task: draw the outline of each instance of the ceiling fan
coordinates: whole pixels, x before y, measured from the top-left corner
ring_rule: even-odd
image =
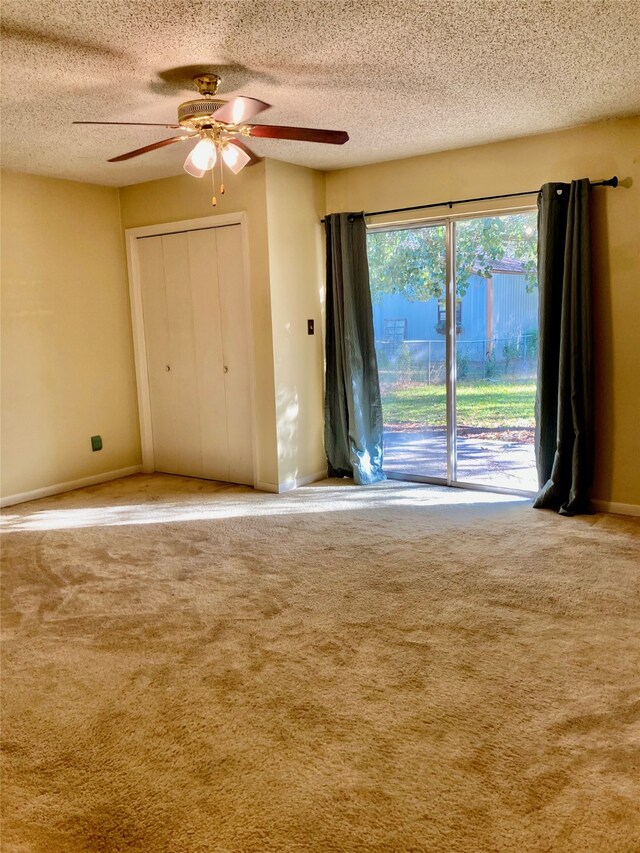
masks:
[[[181,103],[178,108],[178,124],[164,123],[93,121],[76,121],[72,124],[97,125],[125,125],[148,126],[183,129],[185,134],[164,139],[109,159],[108,162],[120,162],[181,141],[199,139],[187,157],[184,166],[185,170],[195,177],[203,177],[207,171],[212,171],[220,154],[221,193],[225,193],[222,179],[222,161],[236,175],[244,166],[256,164],[261,159],[238,137],[269,138],[335,144],[344,144],[350,138],[345,131],[258,124],[253,124],[249,121],[263,111],[269,108],[269,104],[254,98],[238,96],[228,101],[216,99],[221,77],[213,72],[199,73],[193,78],[201,97]],[[214,181],[213,205],[216,204]]]

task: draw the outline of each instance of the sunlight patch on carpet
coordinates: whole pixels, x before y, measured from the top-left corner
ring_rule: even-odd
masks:
[[[153,503],[147,500],[134,504],[56,509],[25,513],[25,511],[3,512],[0,527],[7,532],[56,530],[198,521],[212,521],[231,518],[273,516],[382,509],[394,507],[424,506],[499,505],[527,502],[528,498],[518,496],[440,487],[415,485],[395,485],[389,481],[380,487],[355,488],[314,486],[300,488],[294,492],[276,495],[238,488],[237,495],[221,497],[219,491],[202,491],[190,497],[190,501]]]

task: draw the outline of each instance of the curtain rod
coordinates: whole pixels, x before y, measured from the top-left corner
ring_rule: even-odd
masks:
[[[460,199],[420,205],[384,210],[365,212],[364,216],[373,216],[428,209],[431,208],[448,206],[450,208],[454,205],[475,202],[508,198],[538,194],[540,189],[528,191],[472,198]],[[592,182],[589,187],[602,186],[610,186],[614,188],[618,186],[618,177],[614,176],[609,179]],[[324,218],[320,220],[324,224]]]

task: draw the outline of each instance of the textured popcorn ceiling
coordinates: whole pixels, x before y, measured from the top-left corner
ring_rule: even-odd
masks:
[[[553,130],[640,111],[640,0],[530,0],[434,0],[430,2],[298,2],[283,0],[219,2],[148,0],[2,0],[2,104],[2,165],[12,169],[113,185],[125,185],[181,173],[188,146],[183,142],[116,165],[107,163],[107,158],[177,133],[159,128],[73,127],[72,119],[175,121],[177,105],[193,96],[189,81],[193,71],[215,67],[223,77],[221,96],[251,95],[274,105],[257,119],[265,123],[346,129],[352,138],[344,147],[272,140],[251,142],[258,154],[322,169],[333,169]]]

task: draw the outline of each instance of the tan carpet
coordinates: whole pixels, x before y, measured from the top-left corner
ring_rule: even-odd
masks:
[[[360,851],[628,853],[640,850],[640,521],[602,515],[574,520],[531,509],[528,503],[460,491],[389,483],[368,490],[330,481],[280,496],[162,475],[136,477],[5,510],[3,631],[3,851],[177,851],[350,853]]]

